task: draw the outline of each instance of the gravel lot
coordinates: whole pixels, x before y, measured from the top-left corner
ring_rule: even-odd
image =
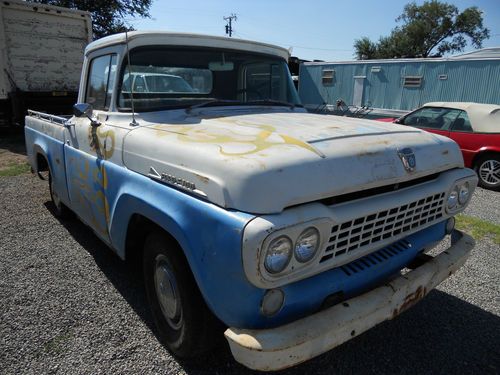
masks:
[[[61,223],[53,216],[46,183],[30,175],[0,178],[0,258],[0,374],[25,374],[54,373],[67,374],[134,373],[208,374],[252,373],[233,361],[226,346],[222,344],[207,358],[189,362],[178,362],[157,342],[139,276],[122,262],[82,224],[76,220]],[[500,374],[500,259],[498,246],[486,239],[478,243],[466,267],[444,283],[420,303],[391,322],[384,323],[334,350],[284,373],[293,374],[313,373],[400,374],[457,373]],[[500,223],[500,194],[479,189],[467,214]]]

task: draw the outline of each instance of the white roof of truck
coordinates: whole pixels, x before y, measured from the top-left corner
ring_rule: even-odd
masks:
[[[137,46],[150,45],[192,46],[197,47],[221,48],[260,53],[278,56],[286,60],[288,59],[290,55],[287,49],[277,46],[269,44],[246,40],[224,37],[198,34],[158,31],[133,31],[128,33],[129,48],[133,48]],[[95,41],[88,45],[85,51],[86,55],[97,49],[119,44],[125,44],[126,40],[126,33],[121,33],[102,38]]]
[[[459,109],[467,112],[472,128],[478,132],[493,133],[492,132],[496,133],[500,132],[500,105],[492,104],[484,104],[469,102],[432,102],[424,104],[424,107],[439,107]]]

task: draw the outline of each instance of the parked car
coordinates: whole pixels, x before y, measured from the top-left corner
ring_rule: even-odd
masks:
[[[395,123],[417,127],[430,132],[446,136],[458,143],[463,155],[465,166],[474,169],[479,177],[479,185],[500,192],[500,105],[456,102],[433,102],[426,104],[422,107],[411,112],[394,121]]]
[[[456,142],[421,130],[355,118],[309,114],[301,106],[287,66],[288,50],[262,43],[202,35],[147,32],[132,32],[106,37],[86,47],[79,102],[71,119],[34,111],[27,116],[25,130],[28,159],[34,171],[47,179],[55,211],[62,218],[71,210],[122,258],[142,261],[146,291],[160,340],[179,357],[196,357],[200,351],[207,351],[220,332],[218,321],[228,328],[224,333],[235,359],[248,367],[261,370],[279,370],[310,359],[405,311],[464,264],[475,243],[470,236],[454,229],[454,216],[466,208],[477,184],[475,172],[465,167]],[[145,92],[145,88],[123,85],[128,71],[147,73],[165,71],[188,80],[193,92]],[[449,234],[451,245],[434,257],[425,253]]]
[[[170,74],[152,73],[138,73],[132,72],[133,82],[133,89],[134,93],[155,93],[153,94],[162,93],[193,93],[193,89],[186,80],[179,76]],[[122,92],[130,93],[130,76],[127,72],[124,76],[122,87]]]

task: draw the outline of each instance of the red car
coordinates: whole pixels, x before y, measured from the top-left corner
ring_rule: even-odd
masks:
[[[453,102],[432,102],[394,121],[395,123],[417,127],[430,132],[446,136],[457,142],[462,152],[464,160],[466,166],[475,170],[479,177],[479,186],[500,192],[500,105]]]

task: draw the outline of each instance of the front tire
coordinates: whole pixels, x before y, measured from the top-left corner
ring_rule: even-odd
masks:
[[[57,192],[55,191],[51,174],[49,169],[48,176],[49,184],[49,188],[51,199],[55,209],[55,215],[60,218],[62,219],[66,219],[70,217],[71,216],[71,212],[68,207],[65,206],[60,199]]]
[[[500,155],[491,154],[480,158],[476,164],[475,169],[478,175],[479,179],[479,186],[496,191],[500,191]]]
[[[182,252],[164,232],[156,231],[147,236],[144,247],[144,260],[143,267],[146,292],[152,313],[158,332],[159,339],[172,353],[182,358],[191,358],[208,350],[214,341],[216,319],[211,313],[206,305],[196,284],[194,278]]]

